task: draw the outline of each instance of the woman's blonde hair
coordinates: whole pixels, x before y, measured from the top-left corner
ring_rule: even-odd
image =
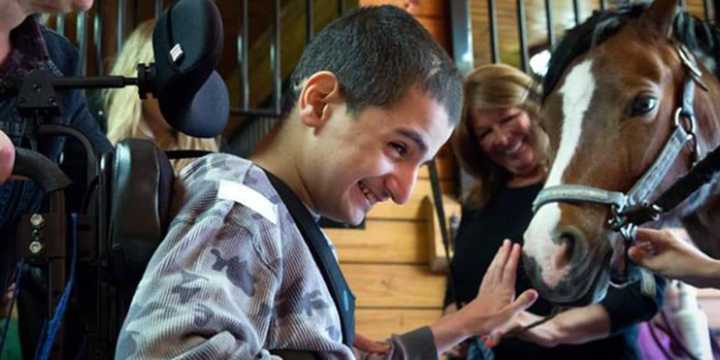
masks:
[[[547,140],[537,121],[539,110],[539,90],[536,83],[530,76],[511,66],[502,64],[490,64],[478,67],[467,76],[464,86],[464,92],[465,96],[460,124],[456,130],[451,141],[453,149],[461,167],[476,180],[465,199],[465,205],[476,208],[484,207],[499,187],[509,179],[509,174],[507,170],[496,164],[483,153],[477,138],[474,133],[471,113],[473,109],[495,109],[520,108],[527,113],[531,121],[531,125],[534,142],[538,147],[537,152],[540,157],[544,158]]]
[[[106,113],[109,140],[114,144],[126,138],[145,138],[154,140],[162,150],[174,150],[178,149],[191,150],[218,151],[216,139],[204,139],[189,136],[175,130],[168,126],[165,133],[155,134],[143,118],[142,101],[138,95],[136,87],[129,86],[118,89],[104,90],[103,95],[103,103]],[[140,24],[130,35],[116,59],[111,72],[114,75],[133,77],[137,76],[137,63],[150,63],[154,61],[152,38],[155,20],[151,19]],[[177,171],[189,161],[179,161],[174,164]]]

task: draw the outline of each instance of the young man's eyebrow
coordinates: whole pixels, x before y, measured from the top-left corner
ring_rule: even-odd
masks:
[[[416,143],[416,144],[423,154],[427,152],[428,151],[428,147],[420,135],[420,134],[413,130],[407,129],[397,129],[396,132],[410,139],[414,142]]]

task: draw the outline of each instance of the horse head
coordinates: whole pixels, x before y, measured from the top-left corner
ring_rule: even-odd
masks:
[[[717,144],[718,140],[705,138],[700,133],[718,134],[716,120],[719,112],[710,99],[718,94],[718,84],[714,76],[694,62],[694,56],[679,44],[673,26],[678,7],[677,0],[658,0],[649,6],[636,6],[613,13],[599,13],[568,34],[555,51],[545,83],[541,120],[550,140],[551,165],[545,187],[536,200],[536,212],[525,234],[524,261],[529,277],[542,296],[558,304],[584,304],[602,299],[614,275],[622,273],[626,266],[625,249],[627,235],[612,226],[624,205],[650,200],[642,197],[656,195],[691,166],[694,145]],[[682,137],[693,131],[695,138],[680,146],[664,172],[645,176],[674,136],[676,127],[683,127]],[[680,111],[684,93],[689,93],[694,119]],[[637,181],[656,176],[639,196],[635,190]],[[584,51],[560,51],[564,47],[585,44]],[[696,83],[710,89],[704,92]]]

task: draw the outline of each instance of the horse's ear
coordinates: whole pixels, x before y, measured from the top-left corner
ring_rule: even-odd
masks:
[[[651,28],[656,30],[662,34],[671,35],[673,21],[678,9],[678,0],[655,0],[645,11],[642,16],[641,19],[645,24]]]

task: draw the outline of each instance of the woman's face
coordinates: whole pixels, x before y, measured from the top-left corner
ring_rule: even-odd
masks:
[[[516,176],[531,175],[536,169],[539,164],[531,120],[527,112],[519,108],[513,107],[501,109],[486,109],[474,108],[471,112],[471,130],[476,137],[482,152],[495,163]]]

